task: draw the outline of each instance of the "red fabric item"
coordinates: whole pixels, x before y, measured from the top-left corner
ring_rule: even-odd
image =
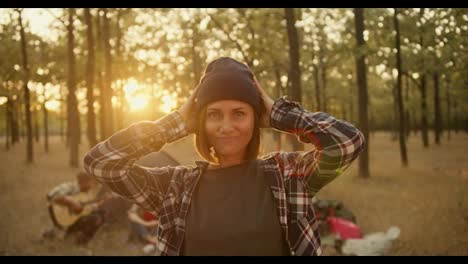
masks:
[[[342,240],[358,238],[362,238],[362,234],[360,229],[357,225],[350,221],[345,220],[345,219],[334,217],[333,218],[332,216],[327,218],[327,223],[329,227],[329,231],[333,234],[340,236]]]
[[[143,215],[143,219],[146,221],[151,221],[156,219],[155,215],[153,213],[146,211],[144,211]]]

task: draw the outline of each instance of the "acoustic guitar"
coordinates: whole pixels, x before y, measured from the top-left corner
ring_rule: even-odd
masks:
[[[50,203],[48,206],[49,213],[54,225],[61,229],[66,229],[75,223],[79,219],[84,216],[91,214],[93,211],[93,205],[103,200],[102,199],[98,200],[95,199],[94,194],[86,193],[80,193],[78,194],[69,196],[75,201],[79,202],[83,206],[83,210],[78,213],[75,212],[70,208],[66,206],[54,203]]]

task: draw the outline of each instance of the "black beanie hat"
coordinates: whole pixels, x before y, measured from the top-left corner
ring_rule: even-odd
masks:
[[[258,114],[260,111],[260,95],[254,82],[254,75],[248,66],[234,59],[227,57],[221,57],[209,63],[206,68],[203,76],[200,81],[197,99],[197,113],[205,106],[210,103],[220,100],[237,100],[245,102],[251,105]]]

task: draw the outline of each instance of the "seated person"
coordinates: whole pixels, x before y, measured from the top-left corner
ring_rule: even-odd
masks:
[[[131,208],[128,211],[128,218],[130,222],[130,232],[129,241],[133,241],[137,240],[139,242],[146,244],[150,244],[155,245],[156,243],[155,234],[156,236],[156,230],[157,220],[154,214],[151,212],[146,211],[136,204],[133,204]]]
[[[74,237],[77,244],[86,244],[94,235],[99,228],[104,223],[105,217],[105,212],[100,207],[106,199],[110,198],[110,193],[94,180],[94,179],[84,172],[81,172],[76,175],[78,181],[74,182],[66,182],[59,185],[52,189],[47,195],[48,208],[50,216],[54,224],[54,228],[45,232],[43,236],[53,237],[59,230],[64,231],[64,238]]]

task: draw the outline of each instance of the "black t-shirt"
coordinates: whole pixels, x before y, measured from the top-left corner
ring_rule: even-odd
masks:
[[[278,216],[271,192],[257,161],[251,161],[226,168],[206,171],[199,180],[196,191],[194,191],[186,222],[186,231],[184,244],[183,255],[217,255],[228,256],[241,255],[245,256],[252,255],[262,256],[283,255],[289,255],[289,250],[280,225]]]

